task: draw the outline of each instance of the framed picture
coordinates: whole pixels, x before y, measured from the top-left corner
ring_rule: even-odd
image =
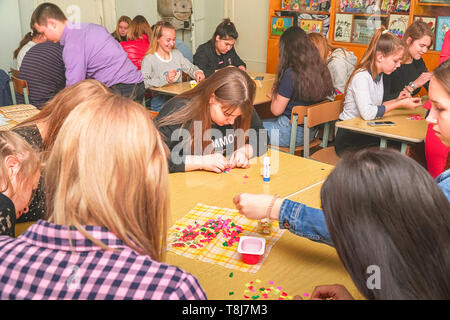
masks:
[[[281,6],[282,10],[290,10],[290,0],[281,0]]]
[[[381,1],[381,5],[380,7],[382,12],[386,13],[393,12],[394,12],[397,6],[397,0],[383,0]]]
[[[419,3],[432,4],[449,4],[449,1],[447,0],[419,0]]]
[[[355,18],[353,22],[352,42],[354,43],[365,44],[369,44],[374,33],[376,29],[374,24],[369,21],[369,19],[359,18]]]
[[[428,24],[432,30],[435,35],[436,27],[436,18],[434,17],[419,16],[415,16],[414,19],[414,21],[418,20]],[[430,48],[430,50],[434,50],[434,48],[435,42]]]
[[[323,29],[323,20],[317,20],[302,19],[299,23],[300,28],[304,30],[307,33],[322,33]]]
[[[397,12],[407,12],[409,10],[410,6],[410,0],[398,0],[395,10]]]
[[[392,33],[396,35],[400,38],[402,38],[408,26],[409,16],[409,15],[394,14],[390,14],[388,26],[388,30]]]
[[[284,31],[293,26],[294,17],[272,17],[271,22],[271,34],[275,36],[281,36],[284,32]]]
[[[353,19],[353,15],[351,14],[338,14],[337,12],[336,16],[334,32],[334,41],[341,42],[351,42],[352,29]]]
[[[450,29],[450,17],[445,17],[441,16],[437,18],[436,31],[436,43],[435,50],[440,51],[442,47],[443,41],[445,37],[445,35]]]

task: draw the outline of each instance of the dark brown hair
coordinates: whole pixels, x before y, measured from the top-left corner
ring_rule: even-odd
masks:
[[[229,18],[226,18],[217,26],[215,31],[210,41],[213,45],[214,46],[216,41],[216,37],[219,36],[219,38],[223,40],[233,38],[231,39],[237,40],[238,36],[238,34],[237,30],[235,26],[230,20]]]
[[[233,129],[242,129],[245,133],[250,127],[250,123],[253,111],[253,105],[256,89],[256,84],[247,73],[235,67],[227,67],[219,70],[206,79],[201,82],[194,88],[179,95],[173,99],[182,98],[188,100],[188,103],[175,112],[156,121],[157,128],[172,125],[180,125],[190,131],[193,138],[193,121],[201,121],[202,125],[202,138],[206,130],[211,129],[212,123],[209,101],[213,93],[216,100],[223,105],[225,112],[232,112],[236,109],[240,108],[241,114],[234,122]],[[202,152],[210,143],[210,141],[202,139]],[[194,143],[192,143],[192,148],[194,147]]]
[[[323,100],[328,96],[332,94],[334,89],[331,76],[326,64],[319,55],[318,50],[314,44],[308,37],[305,31],[298,27],[294,26],[286,30],[280,38],[279,47],[279,62],[276,79],[274,85],[274,93],[278,93],[281,81],[287,69],[292,67],[292,79],[294,86],[294,99],[298,101],[302,101],[315,103]]]
[[[66,21],[67,19],[62,10],[55,4],[46,2],[39,5],[34,11],[31,17],[30,23],[30,27],[33,28],[35,24],[42,26],[47,26],[48,20],[50,18],[62,22]]]
[[[354,154],[346,154],[326,180],[321,191],[322,206],[331,237],[340,258],[359,291],[368,299],[448,299],[450,295],[450,278],[448,274],[450,267],[450,208],[449,201],[427,171],[416,162],[394,150],[365,149]],[[380,288],[368,289],[368,267],[373,265],[378,266],[380,271]]]
[[[40,34],[33,28],[32,27],[32,31],[28,32],[23,38],[20,43],[17,49],[14,51],[13,56],[14,59],[17,59],[17,57],[20,51],[26,44],[34,39],[34,38],[39,36]]]

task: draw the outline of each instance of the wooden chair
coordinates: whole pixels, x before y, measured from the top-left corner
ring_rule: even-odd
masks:
[[[10,76],[13,76],[18,78],[19,76],[19,70],[12,68],[10,68]]]
[[[29,90],[27,81],[18,78],[13,75],[11,77],[10,86],[13,103],[14,105],[17,104],[16,96],[15,93],[17,93],[23,95],[24,97],[25,104],[30,104],[29,99]]]
[[[300,154],[302,151],[305,158],[310,158],[310,149],[321,145],[322,149],[314,153],[313,159],[332,164],[337,162],[338,158],[334,151],[334,147],[327,147],[328,143],[331,125],[338,119],[339,115],[342,111],[344,100],[338,100],[336,101],[327,101],[308,106],[295,106],[292,111],[291,116],[291,126],[290,147],[284,147],[270,146],[271,148],[286,152],[293,154]],[[320,125],[320,124],[324,124],[323,136],[321,141],[320,137],[315,137],[310,143],[310,128]],[[296,140],[297,126],[294,124],[303,125],[304,131],[304,142],[303,146],[296,146]]]
[[[336,153],[334,146],[329,147],[327,146],[329,138],[330,128],[333,123],[338,120],[339,115],[342,111],[344,102],[342,99],[336,101],[321,103],[308,108],[304,122],[306,123],[305,127],[313,127],[324,123],[324,132],[321,145],[320,143],[321,149],[313,153],[310,158],[322,162],[334,165],[338,162],[339,158]],[[304,157],[309,158],[309,153],[308,141],[305,137],[305,148]]]

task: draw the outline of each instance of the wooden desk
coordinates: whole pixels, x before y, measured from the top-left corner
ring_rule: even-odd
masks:
[[[35,115],[41,111],[34,106],[30,105],[21,104],[23,105],[15,105],[0,107],[0,114],[4,116],[5,118],[10,119],[6,125],[0,125],[0,130],[4,131],[9,130],[18,124]]]
[[[368,125],[366,121],[359,117],[348,120],[336,122],[336,127],[374,136],[380,137],[380,148],[386,148],[387,140],[394,140],[402,142],[401,152],[405,154],[407,144],[423,142],[425,138],[427,129],[427,122],[424,120],[411,120],[407,119],[409,115],[419,114],[424,118],[426,113],[426,109],[421,107],[414,110],[404,109],[396,109],[384,115],[382,119],[372,121],[393,121],[396,126],[387,126],[373,127]]]
[[[249,75],[253,78],[258,76],[262,76],[265,78],[262,80],[255,80],[256,85],[256,93],[255,98],[254,105],[259,105],[271,101],[271,99],[267,97],[267,94],[270,93],[275,79],[275,75],[266,73],[258,72],[249,72]],[[162,87],[154,87],[150,88],[152,91],[170,95],[177,95],[182,93],[191,89],[189,82],[182,82],[180,83],[169,84]]]
[[[195,275],[204,289],[209,299],[242,300],[245,284],[258,279],[265,283],[260,285],[268,287],[267,282],[272,281],[290,295],[308,293],[310,296],[317,285],[339,283],[345,285],[352,295],[356,298],[363,298],[354,285],[339,259],[334,248],[305,239],[286,231],[275,245],[260,270],[256,273],[243,272],[213,264],[190,259],[168,251],[166,261],[183,269]],[[233,196],[241,192],[254,193],[277,193],[281,196],[286,196],[312,185],[317,185],[291,197],[292,200],[301,199],[305,203],[313,206],[320,205],[319,195],[321,183],[331,171],[333,167],[319,162],[271,150],[272,157],[279,156],[279,171],[271,175],[271,181],[264,184],[259,174],[262,167],[262,163],[253,164],[250,169],[233,169],[230,173],[220,174],[201,172],[175,173],[170,175],[170,182],[172,223],[183,216],[199,202],[209,205],[231,208],[235,208],[232,201]],[[247,174],[248,180],[242,177]],[[233,277],[228,277],[233,271]],[[234,292],[233,296],[228,294]]]

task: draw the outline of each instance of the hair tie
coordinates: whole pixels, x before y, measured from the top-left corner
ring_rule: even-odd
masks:
[[[389,33],[389,30],[387,29],[383,31],[382,32],[383,35]]]

